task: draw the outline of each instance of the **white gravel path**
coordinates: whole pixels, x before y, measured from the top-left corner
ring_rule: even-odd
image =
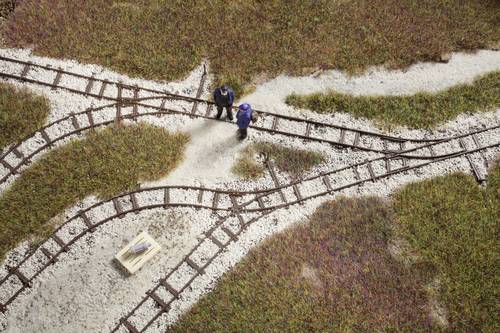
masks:
[[[205,210],[173,209],[165,211],[160,209],[113,220],[79,242],[54,265],[47,269],[26,294],[19,297],[0,318],[0,332],[104,332],[118,320],[121,315],[136,304],[159,277],[165,274],[195,244],[197,237],[216,220],[216,216]],[[377,156],[378,154],[335,149],[327,145],[251,131],[248,143],[238,143],[234,138],[235,125],[183,117],[162,118],[150,117],[146,121],[174,130],[187,131],[192,137],[184,162],[166,178],[142,186],[151,186],[160,184],[199,185],[229,189],[248,190],[273,186],[271,178],[267,176],[255,182],[242,182],[229,172],[239,150],[251,141],[264,140],[275,142],[291,147],[304,148],[319,151],[327,156],[327,162],[314,170],[310,174],[337,168]],[[332,89],[359,94],[406,94],[422,90],[433,91],[458,83],[468,82],[478,75],[500,68],[500,52],[482,51],[475,54],[454,54],[449,64],[418,64],[405,71],[389,71],[374,69],[359,77],[349,78],[336,71],[330,71],[318,77],[292,78],[281,76],[258,87],[254,94],[243,98],[258,108],[278,113],[301,114],[283,104],[283,98],[291,92],[306,93]],[[318,205],[338,195],[308,201],[304,204],[274,212],[250,227],[248,231],[207,269],[207,274],[195,281],[192,287],[159,323],[171,323],[204,293],[213,288],[221,274],[229,269],[263,238],[307,218]],[[25,60],[51,64],[84,74],[96,73],[98,77],[121,80],[128,84],[138,84],[159,89],[194,95],[200,78],[201,66],[181,82],[164,84],[128,78],[97,66],[79,64],[75,62],[35,57],[25,50],[0,50],[0,54]],[[116,251],[141,230],[149,230],[163,245],[162,253],[132,277],[126,279],[110,262]],[[361,195],[370,194],[387,196],[402,185],[412,181],[459,171],[470,172],[464,159],[456,159],[423,168],[418,173],[400,174],[390,178],[343,191],[344,195]],[[54,108],[50,120],[58,119],[72,112],[78,112],[93,104],[97,106],[106,102],[31,85],[27,85],[32,89],[48,96]],[[473,129],[500,123],[500,109],[488,113],[460,116],[436,130],[434,135],[445,136],[468,132]],[[315,115],[304,111],[305,116],[322,121],[375,131],[379,131],[368,121],[354,119],[347,115]],[[9,259],[0,267],[0,278],[5,272],[5,263],[15,264],[26,252],[27,244],[23,244],[9,254]],[[67,217],[97,201],[90,197],[61,215]],[[429,136],[430,132],[401,129],[394,131],[397,135],[422,137]],[[163,332],[163,328],[154,326],[149,332]],[[291,179],[286,175],[279,175],[281,181],[285,182]],[[496,152],[489,152],[488,158],[493,159]]]
[[[355,95],[402,95],[413,94],[420,91],[433,92],[458,84],[470,83],[477,77],[492,71],[500,69],[500,51],[483,50],[473,53],[454,53],[448,63],[418,63],[404,70],[387,70],[383,68],[372,68],[362,75],[352,77],[340,71],[334,70],[325,71],[318,76],[296,77],[281,75],[257,87],[254,93],[243,99],[258,109],[263,109],[270,112],[285,114],[301,114],[301,116],[339,125],[350,126],[355,125],[358,129],[375,130],[372,121],[360,119],[355,120],[348,114],[342,113],[319,115],[307,110],[298,111],[284,103],[285,97],[293,93],[298,94],[307,94],[332,90]],[[409,129],[403,127],[394,130],[391,134],[412,137],[419,137],[422,133],[430,134],[430,132]],[[440,133],[440,128],[433,135]]]

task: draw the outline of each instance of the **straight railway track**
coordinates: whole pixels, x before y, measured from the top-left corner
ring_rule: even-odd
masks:
[[[196,97],[188,96],[117,82],[71,72],[62,69],[6,57],[0,57],[0,63],[6,63],[9,69],[0,73],[0,77],[11,80],[49,87],[54,90],[60,89],[76,94],[103,100],[118,102],[117,106],[118,110],[123,105],[133,105],[132,113],[137,113],[139,106],[163,111],[168,100],[182,101],[184,105],[181,110],[170,110],[179,114],[183,114],[198,118],[214,119],[215,114],[214,103],[201,98],[202,91],[206,80],[206,70],[202,76]],[[447,138],[423,139],[396,137],[373,132],[320,122],[309,119],[301,118],[256,110],[260,116],[259,120],[250,128],[265,132],[332,144],[336,146],[388,154],[404,150],[409,147],[424,143],[436,142]],[[46,77],[52,77],[49,81]]]
[[[78,113],[73,113],[44,126],[26,137],[18,143],[13,145],[0,155],[0,185],[16,176],[38,156],[53,148],[57,143],[69,138],[76,137],[84,132],[125,120],[139,120],[144,117],[153,116],[160,117],[174,115],[189,116],[181,112],[171,109],[164,108],[160,110],[154,109],[147,109],[143,112],[136,112],[135,105],[124,107],[119,101],[95,108],[90,108]],[[422,144],[413,148],[399,151],[398,156],[405,159],[433,159],[439,156],[440,146],[445,145],[452,141],[454,137]],[[476,146],[479,145],[479,137],[500,126],[479,129],[471,136]],[[40,143],[34,144],[27,140],[38,138]],[[457,144],[463,145],[458,140]],[[421,147],[426,149],[417,149]]]

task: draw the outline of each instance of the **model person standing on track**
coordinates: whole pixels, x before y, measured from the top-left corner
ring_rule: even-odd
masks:
[[[220,119],[224,108],[226,109],[227,117],[231,122],[233,120],[232,109],[233,104],[234,100],[234,91],[229,87],[225,85],[215,89],[213,96],[217,109],[217,114],[215,118]]]
[[[244,103],[239,105],[238,110],[236,115],[238,128],[238,140],[244,140],[247,136],[247,129],[251,122],[255,122],[257,119],[257,115],[248,103]]]

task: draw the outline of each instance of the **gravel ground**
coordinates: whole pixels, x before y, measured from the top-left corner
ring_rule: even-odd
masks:
[[[217,221],[218,216],[207,210],[173,208],[167,210],[159,209],[144,211],[138,214],[127,214],[123,219],[114,219],[78,241],[56,264],[51,266],[36,279],[32,288],[13,303],[5,315],[0,314],[0,332],[104,332],[114,325],[120,317],[136,304],[151,287],[186,255],[197,242],[198,237]],[[255,93],[244,99],[267,111],[305,116],[311,119],[379,132],[369,121],[353,119],[347,115],[318,115],[289,109],[281,100],[291,92],[302,93],[332,89],[360,94],[406,94],[421,90],[433,91],[458,83],[471,81],[478,75],[500,68],[500,52],[482,51],[475,54],[455,54],[448,64],[418,64],[405,71],[389,71],[374,69],[361,77],[349,78],[336,71],[327,72],[318,77],[291,78],[282,76],[258,87]],[[177,116],[145,117],[144,120],[170,129],[187,131],[192,137],[183,163],[165,179],[142,184],[143,187],[167,184],[172,185],[200,185],[217,188],[243,191],[273,187],[274,183],[269,175],[254,182],[241,181],[231,174],[230,169],[241,148],[253,141],[265,140],[291,147],[313,150],[323,153],[327,158],[326,162],[307,174],[312,175],[377,157],[379,154],[334,148],[324,144],[252,131],[248,142],[240,143],[235,140],[235,126],[231,124]],[[232,244],[206,269],[206,274],[196,279],[186,293],[173,303],[171,312],[161,317],[147,332],[163,332],[166,324],[171,323],[203,294],[214,288],[218,278],[264,238],[308,218],[319,204],[340,195],[364,195],[369,194],[386,196],[401,186],[413,181],[457,171],[470,172],[465,158],[457,158],[424,167],[416,172],[399,174],[390,178],[348,189],[337,194],[308,201],[304,204],[276,211],[258,221],[242,234],[238,242]],[[202,70],[201,65],[182,82],[160,83],[128,78],[97,66],[83,65],[74,62],[35,57],[25,50],[0,50],[1,55],[42,63],[89,75],[94,73],[99,77],[194,96]],[[132,277],[125,277],[110,261],[120,248],[142,230],[148,230],[161,244],[162,252]],[[474,115],[462,115],[431,133],[400,128],[391,134],[409,137],[436,137],[449,136],[500,123],[500,109],[493,112]],[[53,108],[49,122],[94,105],[99,106],[106,102],[27,84],[32,89],[46,95],[50,100]],[[5,264],[14,264],[23,258],[28,248],[27,244],[22,244],[12,251],[0,269],[0,278],[6,274]],[[62,213],[59,219],[64,220],[77,212],[97,202],[93,196]],[[156,311],[152,305],[146,305],[130,320],[139,326]],[[94,222],[110,214],[113,205],[104,205],[89,215]],[[180,283],[194,272],[183,266],[172,283]],[[18,287],[19,282],[14,279],[11,284],[2,286],[0,300]],[[300,187],[304,194],[317,192],[318,183],[311,182]],[[77,233],[79,226],[75,225],[58,233],[63,239]],[[157,193],[137,198],[142,203],[153,202],[163,194]],[[42,138],[37,137],[24,144],[34,150]],[[499,149],[487,151],[486,158],[491,161],[499,153]],[[353,175],[347,175],[335,178],[335,184],[340,185]],[[35,258],[24,271],[28,276],[37,264]],[[280,183],[284,184],[292,179],[287,175],[279,174]],[[281,197],[277,194],[268,204],[281,202]],[[214,249],[208,245],[200,251],[210,253]],[[0,71],[16,70],[3,67],[0,61]],[[483,144],[496,139],[481,138]],[[480,163],[481,156],[477,153],[473,158]],[[67,82],[68,86],[83,84],[76,82]],[[186,195],[173,193],[173,198]],[[207,197],[203,200],[210,204],[211,198]],[[172,107],[184,107],[173,102]],[[58,135],[57,129],[48,135]],[[224,242],[223,235],[219,233],[218,238]],[[234,224],[229,224],[230,228],[239,228]],[[498,142],[500,137],[497,131],[495,135]],[[292,194],[288,192],[284,194],[289,198]]]

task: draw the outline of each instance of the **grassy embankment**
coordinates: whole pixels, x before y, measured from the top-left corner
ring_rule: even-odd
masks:
[[[8,84],[0,83],[0,148],[2,148],[15,143],[22,139],[44,125],[49,113],[49,101],[44,97],[35,95],[24,89],[18,89],[13,86]]]
[[[419,93],[407,96],[355,96],[334,92],[313,94],[304,96],[296,95],[287,96],[286,103],[296,107],[310,109],[316,112],[323,113],[345,112],[357,117],[363,117],[375,120],[386,127],[401,125],[416,128],[432,128],[451,119],[464,112],[471,112],[486,111],[500,107],[500,71],[495,71],[477,79],[470,84],[458,85],[436,93]]]
[[[0,17],[3,18],[7,18],[14,10],[16,6],[16,2],[18,2],[18,0],[0,0]]]
[[[407,332],[495,332],[500,319],[497,310],[500,250],[498,240],[499,229],[500,169],[498,164],[490,176],[488,189],[480,188],[469,175],[456,174],[410,184],[394,195],[389,202],[374,198],[349,199],[345,198],[326,203],[319,208],[308,223],[299,225],[264,242],[230,272],[224,275],[215,291],[205,296],[172,328],[171,332]],[[444,308],[444,321],[431,320],[435,302]],[[400,251],[394,251],[392,244],[399,245]]]
[[[297,176],[309,170],[316,165],[324,162],[325,158],[320,153],[297,149],[293,149],[270,143],[264,142],[259,142],[254,144],[249,145],[240,152],[240,156],[237,160],[232,169],[233,173],[247,180],[256,179],[263,176],[266,169],[265,164],[257,161],[256,157],[261,154],[267,155],[270,159],[274,161],[278,170],[289,173],[293,176]]]
[[[443,54],[454,51],[493,47],[500,41],[498,18],[500,10],[497,0],[464,1],[406,0],[352,0],[348,1],[324,0],[311,2],[294,0],[262,1],[222,1],[106,0],[73,1],[69,0],[23,0],[9,17],[2,34],[10,47],[32,46],[37,54],[54,57],[74,58],[81,61],[100,64],[130,75],[159,80],[171,80],[183,77],[205,58],[209,59],[218,82],[227,82],[241,93],[246,84],[262,74],[272,76],[285,72],[296,74],[311,73],[316,67],[341,69],[351,73],[357,73],[373,65],[386,65],[392,68],[401,68],[416,62],[439,60]]]
[[[105,198],[135,188],[140,180],[153,180],[164,176],[174,169],[182,159],[184,149],[189,139],[185,134],[179,133],[172,134],[161,128],[144,124],[126,126],[112,127],[90,133],[82,140],[75,140],[48,153],[25,170],[21,175],[0,197],[0,259],[19,242],[28,238],[38,239],[48,234],[54,227],[48,222],[65,209],[86,197],[93,194]]]

